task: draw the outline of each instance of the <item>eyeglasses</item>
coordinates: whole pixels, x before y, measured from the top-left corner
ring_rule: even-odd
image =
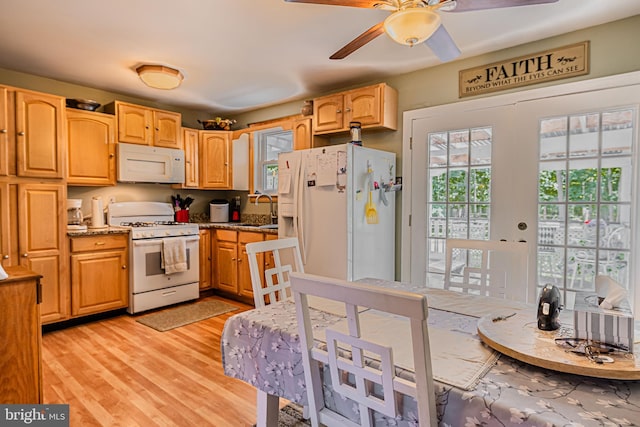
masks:
[[[623,352],[629,354],[627,348],[611,344],[591,340],[575,338],[556,338],[554,343],[567,351],[584,355],[591,361],[598,364],[611,363],[614,361],[611,357],[604,355],[616,352]]]

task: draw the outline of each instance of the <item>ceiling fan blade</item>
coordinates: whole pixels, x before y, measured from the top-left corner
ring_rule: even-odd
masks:
[[[445,28],[444,25],[440,25],[433,35],[424,42],[442,62],[450,61],[458,57],[461,53],[461,52],[454,41]]]
[[[344,58],[374,39],[384,33],[383,21],[373,26],[350,42],[342,48],[329,57],[334,60],[335,60]]]
[[[317,4],[337,6],[344,6],[364,8],[373,8],[377,5],[383,4],[387,3],[383,0],[320,0],[284,0],[288,2],[298,3]]]
[[[538,4],[556,3],[559,0],[455,0],[456,6],[452,9],[441,9],[450,12],[462,12],[478,10],[501,8],[523,6]]]

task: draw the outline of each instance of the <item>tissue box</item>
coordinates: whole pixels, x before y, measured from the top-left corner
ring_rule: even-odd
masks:
[[[633,353],[634,333],[634,317],[627,301],[620,307],[610,310],[599,307],[598,297],[595,293],[581,292],[577,292],[575,301],[574,312],[574,326],[576,338],[588,339],[606,343],[622,347]]]

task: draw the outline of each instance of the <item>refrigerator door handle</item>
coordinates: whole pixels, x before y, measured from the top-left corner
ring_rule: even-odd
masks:
[[[304,209],[304,204],[305,164],[305,158],[301,153],[296,172],[297,178],[297,184],[295,189],[294,198],[295,211],[294,226],[295,233],[298,237],[302,260],[303,264],[306,264],[306,257],[307,249],[305,236]]]

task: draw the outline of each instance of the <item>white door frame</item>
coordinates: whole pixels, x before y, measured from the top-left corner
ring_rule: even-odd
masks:
[[[640,71],[563,84],[488,97],[407,111],[403,112],[403,142],[402,157],[403,161],[402,176],[404,176],[401,221],[401,254],[400,258],[401,276],[402,281],[411,282],[412,237],[424,240],[425,236],[413,236],[410,224],[412,211],[412,185],[410,177],[412,176],[412,130],[414,121],[430,117],[449,114],[454,115],[468,111],[508,105],[533,100],[585,92],[636,85],[640,85]],[[640,283],[640,268],[631,264],[630,279],[635,283]],[[638,253],[638,243],[640,236],[640,226],[635,226],[633,253]],[[636,290],[635,294],[634,307],[640,307],[640,291]],[[640,197],[638,197],[632,210],[640,212]],[[636,183],[639,178],[635,176]]]

